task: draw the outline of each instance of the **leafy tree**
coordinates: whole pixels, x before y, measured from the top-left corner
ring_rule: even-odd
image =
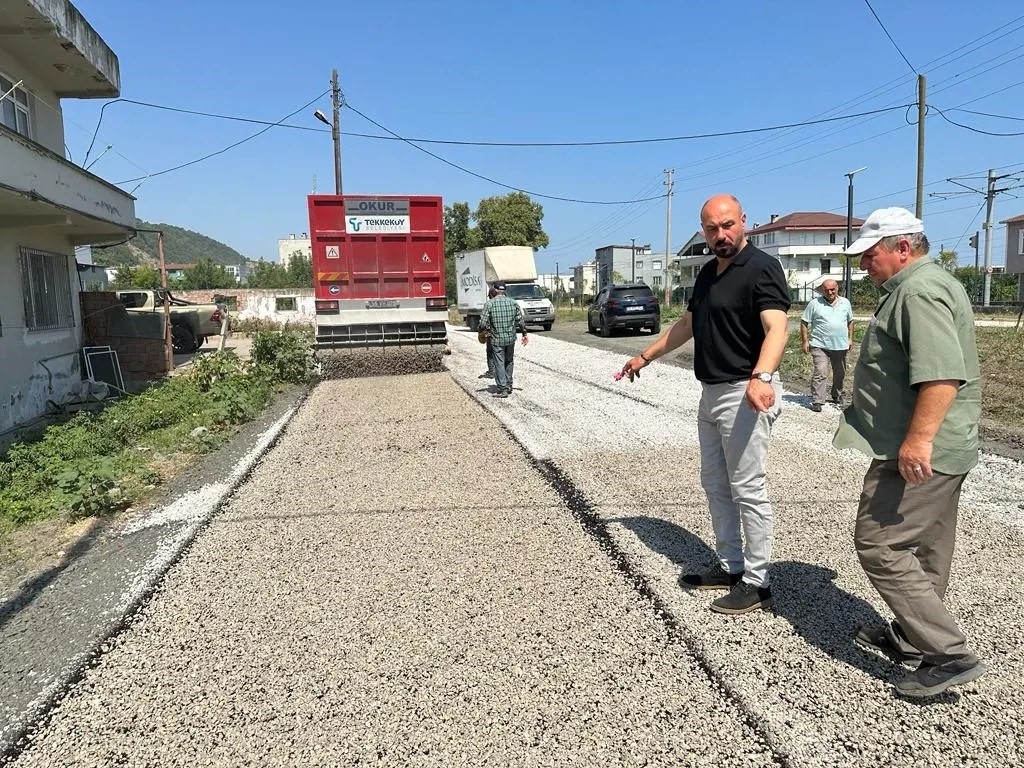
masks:
[[[261,289],[283,289],[289,287],[289,277],[286,268],[277,263],[260,261],[248,274],[247,282],[249,287]]]
[[[118,268],[116,277],[111,283],[111,287],[116,290],[135,288],[144,289],[153,289],[160,288],[162,284],[161,276],[159,270],[148,266],[138,266],[134,267],[127,265]]]
[[[192,290],[215,289],[235,287],[236,283],[234,277],[225,270],[224,266],[215,263],[205,258],[183,272],[182,286],[183,290]]]
[[[479,235],[479,244],[483,247],[502,245],[530,246],[536,250],[545,247],[549,244],[549,237],[542,229],[543,209],[541,204],[533,202],[527,194],[520,192],[512,192],[503,196],[494,196],[482,199],[473,215]]]
[[[295,251],[290,256],[286,270],[288,285],[285,287],[300,289],[312,289],[314,284],[311,261],[302,251]]]
[[[446,294],[450,301],[457,296],[457,286],[455,270],[455,254],[474,249],[478,240],[478,233],[470,228],[470,211],[468,202],[457,202],[444,208],[445,267],[445,278]]]
[[[957,252],[953,251],[948,251],[942,248],[934,260],[946,271],[953,272],[957,269]]]

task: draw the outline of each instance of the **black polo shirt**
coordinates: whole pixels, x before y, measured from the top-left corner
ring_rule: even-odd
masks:
[[[717,257],[704,265],[697,276],[687,310],[692,313],[694,344],[694,370],[698,380],[711,384],[749,379],[759,358],[765,335],[759,312],[770,309],[788,310],[791,303],[786,277],[779,261],[748,242],[721,274],[717,274]]]

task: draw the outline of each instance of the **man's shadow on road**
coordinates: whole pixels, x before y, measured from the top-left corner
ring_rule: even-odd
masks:
[[[885,623],[871,604],[835,585],[837,573],[830,568],[798,561],[777,561],[768,566],[774,601],[772,610],[791,624],[793,628],[805,641],[836,659],[876,678],[889,681],[893,663],[858,648],[852,641],[860,625],[877,626]],[[607,520],[621,524],[633,532],[646,546],[680,566],[683,573],[698,572],[717,562],[716,553],[701,538],[683,527],[659,518],[637,517],[621,517]]]

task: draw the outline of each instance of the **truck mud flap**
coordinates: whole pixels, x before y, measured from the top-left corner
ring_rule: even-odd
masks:
[[[427,323],[373,324],[344,326],[319,326],[316,330],[315,348],[322,349],[414,346],[429,345],[443,345],[447,343],[447,331],[445,322]]]

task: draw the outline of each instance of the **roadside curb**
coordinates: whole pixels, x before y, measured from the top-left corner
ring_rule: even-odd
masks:
[[[150,513],[144,520],[125,529],[128,534],[142,522],[148,522],[149,527],[185,523],[172,539],[154,552],[131,587],[111,610],[112,618],[103,624],[87,648],[73,656],[70,661],[23,712],[4,728],[11,734],[0,739],[0,765],[6,765],[16,759],[29,744],[32,734],[43,727],[68,692],[85,677],[89,670],[98,665],[107,651],[115,646],[119,635],[131,626],[158,590],[165,576],[187,553],[193,543],[278,442],[309,394],[309,389],[303,391],[279,418],[259,434],[250,450],[237,462],[224,482],[208,484],[208,492],[197,497],[175,499]],[[187,506],[187,516],[183,517],[179,512]]]

